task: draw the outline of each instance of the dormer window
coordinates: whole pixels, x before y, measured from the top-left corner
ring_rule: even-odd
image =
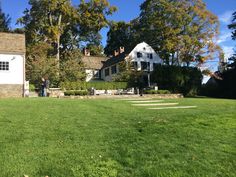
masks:
[[[141,58],[142,57],[142,53],[141,52],[137,52],[137,58]]]
[[[152,53],[148,53],[147,56],[149,59],[153,59],[153,54]]]

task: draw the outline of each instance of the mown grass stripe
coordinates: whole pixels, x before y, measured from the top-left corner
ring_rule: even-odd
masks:
[[[170,109],[184,109],[197,108],[197,106],[177,106],[175,107],[165,107],[151,108],[146,108],[152,110],[157,110]]]
[[[132,106],[162,106],[173,105],[177,105],[180,103],[155,103],[153,104],[132,104]]]
[[[143,101],[147,100],[145,101],[152,100],[154,99],[150,98],[135,98],[137,99],[134,98],[130,99],[132,98],[128,98],[126,99],[118,99],[116,100],[123,101]]]
[[[163,102],[165,100],[148,100],[144,101],[128,101],[131,103],[154,103]]]

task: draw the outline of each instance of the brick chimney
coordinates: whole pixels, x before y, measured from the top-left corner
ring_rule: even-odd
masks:
[[[118,56],[119,55],[119,51],[115,50],[114,51],[114,57]]]
[[[90,50],[86,48],[84,48],[83,51],[84,56],[90,56]]]
[[[119,49],[119,52],[120,54],[125,52],[125,48],[121,46]]]

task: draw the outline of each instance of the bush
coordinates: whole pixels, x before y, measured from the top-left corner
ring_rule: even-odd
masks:
[[[75,95],[75,91],[65,91],[64,94],[66,96],[71,96]]]
[[[220,80],[218,79],[213,77],[204,85],[202,86],[201,93],[202,95],[210,97],[223,98],[227,98],[236,99],[236,68],[232,68],[234,69],[229,69],[219,74],[224,79]]]
[[[172,93],[168,90],[145,90],[144,93],[147,94],[170,94]]]
[[[70,91],[65,91],[64,94],[66,96],[83,96],[88,95],[88,91],[86,90],[68,90]]]
[[[78,91],[74,91],[76,96],[78,95],[81,96],[88,95],[88,91],[86,90],[76,90]]]
[[[67,90],[86,90],[92,88],[92,87],[96,89],[97,90],[111,90],[122,89],[126,89],[128,87],[126,82],[64,82],[60,84],[60,86],[61,88]]]
[[[36,88],[35,89],[35,85],[31,84],[29,86],[29,90],[32,92],[34,92]]]
[[[171,66],[165,65],[156,65],[155,69],[151,75],[151,81],[159,86],[159,88],[166,90],[169,90],[174,93],[182,93],[185,95],[192,96],[197,95],[201,87],[202,77],[201,71],[198,68],[190,67]]]

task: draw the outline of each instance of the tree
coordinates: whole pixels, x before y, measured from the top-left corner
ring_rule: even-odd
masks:
[[[83,41],[94,41],[94,35],[98,36],[99,31],[103,28],[107,26],[109,21],[108,22],[107,16],[112,14],[117,10],[116,7],[110,5],[108,1],[106,0],[91,0],[87,2],[83,0],[81,0],[81,2],[78,7],[77,11],[80,17],[79,21],[79,25],[78,27],[80,32],[81,38],[84,38]]]
[[[143,88],[145,83],[144,82],[143,76],[144,72],[142,71],[138,71],[133,65],[130,58],[127,58],[127,59],[119,63],[119,72],[114,78],[113,76],[113,81],[118,82],[127,82],[129,87],[133,87],[138,88],[142,87]]]
[[[167,64],[175,64],[179,65],[184,63],[188,65],[192,62],[202,63],[206,60],[221,56],[219,53],[221,51],[214,41],[218,34],[218,29],[219,23],[216,16],[206,9],[206,5],[200,0],[146,0],[141,6],[141,13],[139,19],[138,27],[141,38],[147,42],[157,51]]]
[[[24,16],[17,21],[25,26],[27,40],[27,44],[36,43],[40,41],[44,41],[53,45],[55,49],[56,55],[56,61],[59,69],[60,51],[60,38],[64,31],[67,26],[75,24],[77,15],[75,8],[71,4],[70,0],[50,0],[52,1],[44,0],[29,0],[29,4],[32,8],[24,10]]]
[[[93,0],[86,2],[83,0],[81,0],[81,2],[77,10],[80,16],[79,25],[78,27],[81,41],[86,41],[86,47],[90,49],[91,53],[91,55],[100,55],[103,51],[103,49],[101,45],[101,40],[102,38],[99,32],[103,28],[108,26],[109,22],[107,18],[108,15],[112,15],[117,9],[116,7],[110,5],[108,1],[106,0]]]
[[[210,96],[218,97],[233,98],[235,99],[236,97],[236,91],[235,93],[236,87],[236,54],[235,54],[228,59],[230,61],[227,63],[221,63],[225,65],[224,66],[223,69],[217,72],[220,77],[216,77],[215,75],[211,75],[213,80],[214,79],[215,79],[215,83],[213,86],[209,85],[209,84],[205,86],[205,95]],[[233,15],[233,19],[231,24],[227,26],[229,27],[229,29],[233,30],[232,33],[232,39],[235,40],[236,40],[236,12],[234,12]]]
[[[73,26],[69,26],[66,28],[64,33],[61,38],[62,50],[62,51],[71,50],[75,49],[79,47],[89,45],[86,47],[90,47],[95,45],[100,46],[101,44],[101,40],[102,38],[100,34],[100,30],[108,25],[109,21],[108,22],[107,16],[112,14],[115,10],[116,12],[116,7],[110,5],[108,1],[106,0],[93,0],[87,1],[81,0],[80,3],[76,8],[77,16],[78,14],[77,24]],[[100,51],[99,50],[100,47],[95,50]],[[94,47],[92,47],[93,51]],[[96,51],[95,54],[97,54]]]
[[[232,31],[232,39],[235,40],[236,40],[236,10],[233,14],[233,17],[232,22],[229,26],[228,24],[229,29],[233,30]]]
[[[46,76],[50,79],[52,86],[57,86],[59,81],[59,78],[57,74],[59,71],[57,65],[57,63],[53,57],[53,51],[54,49],[48,44],[44,42],[41,42],[34,45],[28,45],[27,48],[26,57],[27,55],[26,62],[26,79],[30,81],[30,83],[34,84],[34,85],[39,87],[41,83],[41,78]]]
[[[236,40],[236,11],[232,14],[233,18],[232,17],[232,22],[229,26],[228,24],[228,28],[232,30],[232,40]],[[229,62],[228,67],[230,67],[232,69],[236,69],[236,48],[235,50],[235,54],[231,57],[229,58],[230,64]]]
[[[158,85],[160,89],[166,89],[174,93],[182,93],[185,95],[189,95],[194,96],[192,95],[197,95],[199,90],[201,86],[202,78],[202,74],[200,70],[196,68],[192,67],[171,66],[167,65],[157,65],[153,72],[152,71],[151,78],[152,82],[157,84]]]
[[[110,23],[110,29],[108,33],[107,34],[107,44],[104,51],[107,56],[112,55],[114,54],[114,50],[117,50],[120,46],[124,47],[126,51],[129,51],[133,46],[134,41],[132,39],[131,29],[132,27],[132,23],[126,23],[122,21],[118,22],[114,22],[114,21]]]
[[[11,19],[8,14],[7,16],[3,11],[2,13],[1,3],[0,5],[0,32],[6,32],[10,31],[10,27],[9,27],[11,20]]]
[[[87,44],[86,48],[89,49],[91,55],[94,56],[104,56],[103,52],[104,50],[102,45],[98,44],[98,45],[90,43],[88,44]]]
[[[86,75],[85,71],[84,66],[81,60],[81,54],[80,50],[76,49],[75,49],[71,51],[67,51],[63,56],[64,59],[61,65],[60,80],[62,82],[68,81],[71,82],[83,81],[86,79]]]
[[[28,51],[27,56],[29,67],[27,72],[31,72],[35,75],[30,78],[37,78],[39,74],[35,71],[34,73],[32,68],[36,68],[35,63],[39,62],[39,66],[43,65],[48,62],[50,67],[52,58],[53,58],[57,64],[57,76],[62,80],[78,80],[78,78],[84,79],[82,78],[83,72],[81,69],[81,63],[76,56],[73,60],[71,57],[72,53],[78,50],[80,43],[90,43],[88,44],[100,43],[101,39],[99,31],[108,24],[107,15],[110,15],[117,9],[109,4],[107,0],[95,0],[85,1],[81,0],[81,3],[76,7],[71,4],[71,0],[29,0],[30,8],[25,10],[22,18],[18,19],[18,23],[23,24],[26,35],[27,48],[32,51],[43,44],[48,47],[50,46],[50,55],[46,49],[41,51],[45,53],[31,59],[31,55]],[[44,74],[44,67],[40,67],[36,69]],[[78,69],[75,75],[70,74]],[[54,65],[52,65],[53,69],[54,71]]]
[[[236,53],[231,57],[229,58],[229,62],[227,65],[227,70],[225,70],[222,74],[223,79],[224,80],[220,81],[220,89],[222,93],[225,97],[232,98],[236,98],[236,91],[235,93],[236,87]],[[232,31],[232,40],[236,40],[236,12],[233,13],[232,23],[229,25],[228,26]]]

